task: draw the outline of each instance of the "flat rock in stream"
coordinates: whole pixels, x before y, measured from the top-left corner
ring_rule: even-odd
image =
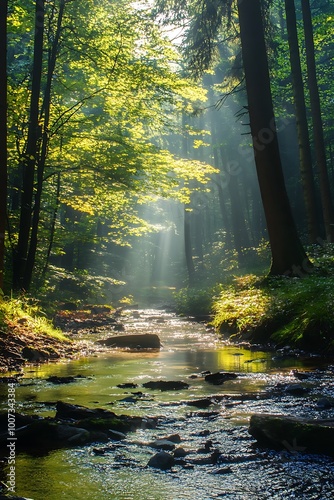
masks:
[[[104,345],[110,347],[119,348],[142,349],[158,349],[162,346],[158,335],[154,334],[130,334],[128,335],[123,335],[115,336],[97,341],[98,344]]]
[[[238,375],[234,373],[230,372],[218,372],[211,374],[211,373],[205,376],[205,381],[214,385],[220,385],[224,383],[226,381],[236,379]]]
[[[182,381],[168,381],[160,380],[158,381],[150,381],[143,384],[143,387],[151,389],[158,389],[162,391],[188,389],[190,385]]]
[[[293,453],[300,452],[325,454],[334,457],[334,419],[323,420],[319,419],[308,419],[296,417],[289,417],[280,415],[262,414],[252,416],[250,420],[249,433],[258,441],[259,445],[270,447],[276,449],[286,449]]]

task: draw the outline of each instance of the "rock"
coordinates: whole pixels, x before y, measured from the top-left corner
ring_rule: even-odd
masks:
[[[304,387],[300,384],[290,384],[285,387],[285,392],[291,395],[300,396],[298,395],[303,395],[309,392],[309,389],[308,389]]]
[[[78,376],[67,376],[61,377],[55,376],[51,376],[46,379],[47,382],[50,382],[54,384],[66,384],[70,383],[75,382],[78,380],[76,379],[86,378],[80,375],[76,375]]]
[[[329,409],[333,407],[333,404],[327,398],[323,397],[324,398],[320,398],[317,402],[317,407],[319,410],[328,409]]]
[[[158,439],[154,441],[149,443],[149,446],[153,448],[159,449],[167,451],[171,451],[175,449],[175,443],[166,439]]]
[[[56,405],[57,412],[56,415],[56,420],[75,421],[77,425],[92,432],[107,432],[111,430],[122,432],[138,429],[139,428],[150,424],[149,419],[147,421],[140,417],[124,415],[117,415],[113,412],[103,409],[91,409],[78,405],[73,405],[59,401],[58,401]]]
[[[213,404],[212,400],[209,398],[198,399],[200,400],[186,401],[185,403],[186,405],[193,406],[199,408],[206,408]]]
[[[46,360],[50,357],[49,356],[47,352],[39,349],[37,349],[30,347],[24,347],[22,350],[22,357],[28,361],[33,362],[41,362]]]
[[[170,435],[164,438],[165,439],[174,443],[179,443],[181,442],[181,438],[179,434],[172,434],[174,435]]]
[[[211,450],[213,444],[212,440],[209,440],[205,442],[204,448],[197,449],[197,453],[209,453]]]
[[[79,444],[85,444],[94,441],[97,437],[101,440],[107,440],[106,434],[100,434],[97,436],[83,428],[66,424],[60,424],[48,419],[42,419],[34,421],[30,424],[20,428],[16,429],[17,447],[20,450],[35,451],[33,450],[46,451],[66,447],[75,446]]]
[[[115,418],[117,417],[115,413],[104,409],[90,409],[86,407],[78,405],[74,405],[60,401],[56,402],[56,408],[57,412],[56,415],[56,419],[65,420],[81,420],[89,418]]]
[[[117,387],[119,388],[126,389],[130,389],[137,388],[138,386],[137,384],[133,383],[121,383],[123,384],[118,384]]]
[[[293,375],[299,380],[306,380],[310,378],[311,374],[310,372],[301,372],[297,370],[292,370]]]
[[[186,383],[181,381],[165,381],[161,380],[159,381],[150,381],[143,384],[143,387],[151,389],[160,389],[161,391],[176,390],[188,389],[190,385]]]
[[[154,334],[130,334],[128,335],[115,336],[97,341],[97,343],[110,347],[119,348],[144,349],[158,349],[162,346],[158,335]]]
[[[123,433],[119,431],[111,430],[112,429],[108,430],[108,435],[112,440],[116,441],[120,441],[126,439],[126,435]]]
[[[209,374],[205,376],[205,381],[214,385],[220,385],[224,383],[226,381],[236,379],[238,375],[234,373],[228,372],[216,372],[218,373]]]
[[[150,467],[157,468],[162,470],[166,470],[171,468],[174,464],[175,462],[174,457],[170,454],[164,451],[162,451],[157,453],[152,457],[151,457],[147,465]]]
[[[175,448],[174,453],[174,458],[183,458],[189,454],[183,447],[177,447],[179,448]]]
[[[325,454],[330,456],[334,456],[334,419],[328,420],[321,420],[307,419],[295,417],[288,417],[280,415],[261,414],[257,415],[252,415],[249,428],[249,433],[258,441],[259,445],[269,446],[275,449],[281,449],[285,448],[292,453],[300,452]]]

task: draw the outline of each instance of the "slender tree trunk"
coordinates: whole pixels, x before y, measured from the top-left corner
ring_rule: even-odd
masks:
[[[270,275],[302,275],[310,271],[311,266],[298,236],[285,186],[278,144],[271,92],[268,65],[260,0],[239,0],[238,6],[242,52],[246,83],[251,131],[253,142],[257,174],[265,213],[272,256]]]
[[[189,285],[192,286],[195,280],[195,266],[194,268],[192,249],[191,234],[190,217],[191,213],[186,210],[186,207],[184,210],[184,234],[185,256],[187,269],[188,273],[188,277]]]
[[[188,281],[190,286],[194,285],[195,277],[195,269],[193,261],[193,254],[191,232],[191,213],[186,209],[190,207],[184,206],[184,243],[185,257],[188,274]],[[183,137],[182,146],[182,153],[185,158],[189,157],[188,156],[188,142],[186,137]],[[186,116],[184,113],[182,116],[182,126],[184,131],[187,124]]]
[[[2,0],[0,3],[0,184],[1,188],[0,201],[0,290],[3,290],[4,284],[4,275],[5,267],[4,263],[5,257],[5,234],[6,224],[7,202],[7,15],[8,5],[7,0]]]
[[[323,126],[321,112],[321,108],[317,81],[314,46],[312,19],[309,0],[302,0],[301,4],[302,8],[305,42],[308,80],[308,84],[310,97],[314,139],[316,158],[319,175],[319,181],[322,206],[326,237],[329,242],[334,242],[334,214],[331,196],[329,179],[326,160],[326,151],[323,132]]]
[[[46,160],[47,156],[49,140],[49,130],[50,114],[51,98],[52,80],[54,73],[59,46],[60,37],[65,4],[65,0],[60,1],[56,32],[52,45],[49,52],[48,69],[46,84],[42,108],[40,115],[40,119],[44,118],[40,158],[38,159],[37,170],[37,184],[33,214],[30,243],[24,275],[23,282],[23,288],[27,290],[30,286],[34,267],[38,240],[38,227],[40,218],[41,202],[43,187],[43,180]]]
[[[54,240],[56,223],[58,211],[60,204],[60,181],[61,177],[59,172],[57,178],[56,199],[56,203],[55,208],[53,214],[51,227],[50,234],[50,239],[48,248],[44,267],[42,273],[42,280],[45,277],[48,267],[51,254]]]
[[[45,0],[36,0],[35,19],[34,56],[29,122],[27,145],[23,160],[23,181],[21,201],[20,222],[18,242],[14,257],[13,282],[14,289],[24,289],[24,278],[31,225],[31,221],[33,197],[35,169],[38,153],[40,136],[39,117],[39,105],[41,85],[43,54],[44,18],[45,11],[44,6]]]
[[[309,136],[303,82],[300,59],[296,21],[296,16],[294,0],[285,0],[285,5],[288,37],[292,75],[295,109],[299,148],[299,152],[300,168],[306,212],[309,238],[310,243],[315,243],[320,234],[318,221],[314,177],[312,163],[312,157]]]

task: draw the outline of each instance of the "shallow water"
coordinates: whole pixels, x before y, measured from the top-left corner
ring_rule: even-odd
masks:
[[[80,499],[84,497],[90,500],[170,500],[189,499],[206,500],[219,498],[238,499],[322,499],[333,498],[334,476],[334,460],[322,456],[299,454],[292,449],[279,452],[257,449],[247,430],[250,414],[260,412],[280,413],[318,418],[334,418],[334,409],[322,410],[316,405],[320,397],[333,397],[333,367],[321,363],[317,357],[285,356],[280,353],[255,351],[223,343],[202,325],[181,319],[172,314],[153,310],[145,310],[129,314],[124,319],[127,333],[158,333],[164,346],[160,351],[151,353],[108,351],[89,358],[28,368],[16,390],[18,412],[53,416],[57,400],[93,407],[102,407],[116,412],[145,416],[160,416],[158,428],[130,433],[124,442],[80,447],[69,450],[58,450],[41,457],[18,455],[16,459],[16,494],[37,500]],[[182,438],[181,446],[193,452],[187,457],[189,469],[177,465],[168,473],[145,467],[155,450],[146,445],[149,441],[176,433]],[[151,380],[182,380],[191,385],[188,390],[161,392],[141,388],[142,383]],[[209,385],[200,374],[205,370],[238,372],[238,378],[218,386]],[[197,463],[201,456],[197,451],[209,439],[213,441],[213,449],[219,449],[220,455],[217,465]],[[52,375],[62,376],[79,375],[86,377],[69,384],[55,385],[45,380]],[[189,401],[209,396],[215,398],[215,404],[205,411],[185,404]],[[306,396],[294,396],[285,391],[286,384],[300,383],[309,390]],[[310,379],[300,382],[294,376],[292,369],[315,372]],[[143,396],[131,403],[121,401],[135,391],[143,391]],[[131,382],[138,384],[138,388],[133,390],[116,388],[117,384]],[[6,384],[0,384],[4,401]],[[97,453],[100,448],[105,448],[103,456]],[[90,339],[99,337],[91,333]]]

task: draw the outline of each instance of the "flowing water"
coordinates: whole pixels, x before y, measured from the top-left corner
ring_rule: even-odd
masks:
[[[302,454],[295,451],[293,443],[281,452],[257,449],[255,441],[247,432],[250,414],[264,412],[316,418],[334,418],[334,408],[322,409],[319,399],[334,397],[332,378],[334,367],[314,356],[286,355],[281,352],[264,352],[226,344],[204,326],[162,311],[147,310],[128,312],[124,319],[126,331],[130,333],[158,333],[164,348],[155,352],[130,352],[107,350],[93,356],[73,361],[50,364],[27,368],[16,390],[17,411],[22,413],[55,416],[55,402],[59,400],[92,408],[104,408],[119,413],[160,418],[158,427],[129,433],[125,441],[53,451],[41,456],[18,454],[16,458],[16,494],[37,500],[110,500],[177,500],[186,499],[207,500],[219,498],[237,499],[334,499],[334,460],[323,456]],[[151,440],[179,433],[182,447],[192,452],[187,457],[187,465],[177,465],[168,472],[147,467],[147,462],[156,451],[147,445]],[[191,385],[187,390],[162,392],[143,388],[141,384],[150,380],[182,380]],[[201,372],[234,371],[238,377],[219,386],[210,385],[204,379]],[[212,448],[220,451],[217,464],[206,463],[205,455],[198,452],[208,440],[212,441]],[[50,375],[65,376],[81,375],[74,383],[55,385],[46,380]],[[206,397],[214,398],[214,404],[206,409],[197,408],[186,403]],[[305,395],[294,395],[285,389],[298,382],[309,390]],[[312,371],[312,377],[300,383],[291,370]],[[116,385],[129,382],[137,384],[137,389],[121,389]],[[5,383],[0,388],[5,399]],[[143,396],[130,394],[141,391]],[[4,402],[1,409],[7,408]]]

